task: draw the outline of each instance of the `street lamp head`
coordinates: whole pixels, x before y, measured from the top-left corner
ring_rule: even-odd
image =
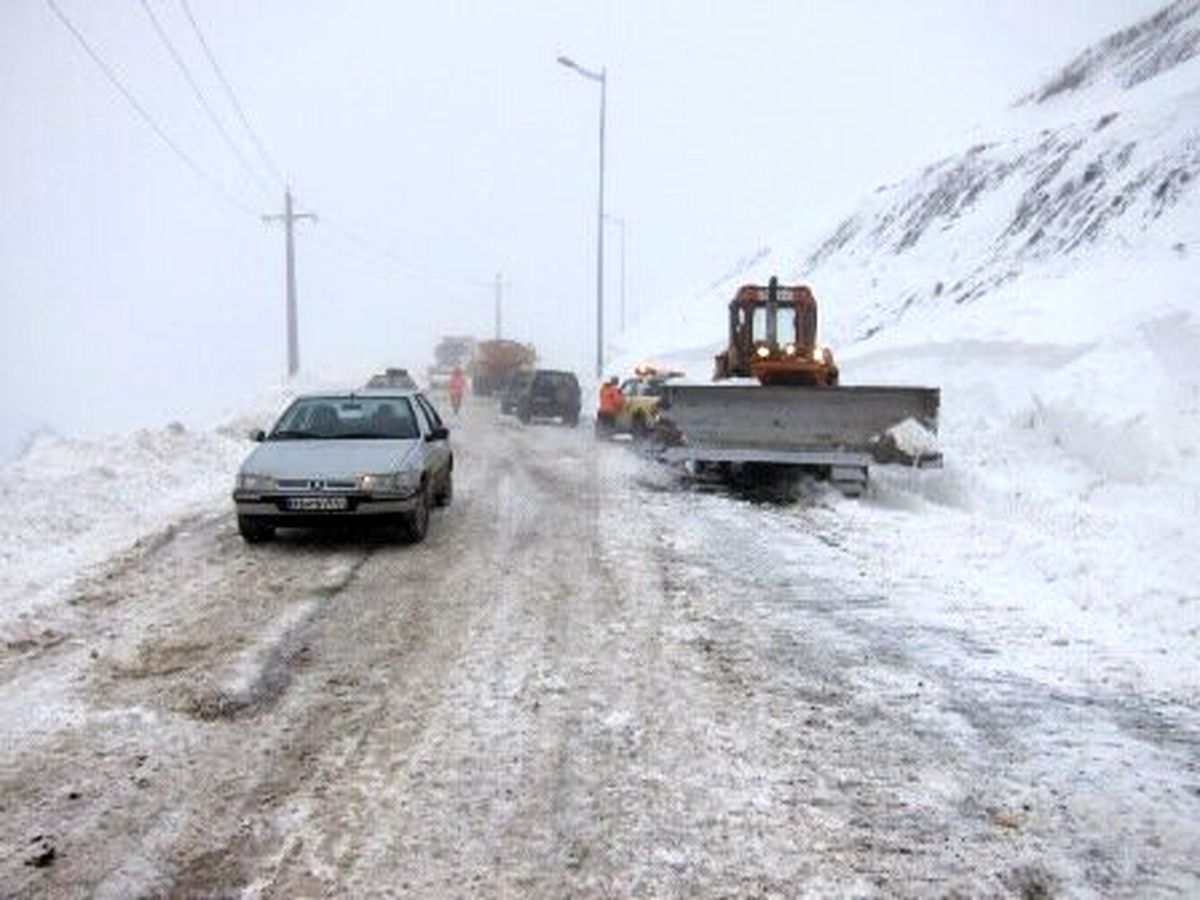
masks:
[[[562,65],[575,71],[582,76],[590,80],[603,83],[606,79],[606,73],[603,69],[599,72],[592,71],[581,66],[571,59],[565,56],[557,56],[557,62]]]

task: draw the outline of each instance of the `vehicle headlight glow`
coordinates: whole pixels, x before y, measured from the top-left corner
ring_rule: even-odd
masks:
[[[784,351],[786,355],[790,356],[794,356],[796,352],[795,344],[789,343],[784,346]]]
[[[359,482],[360,489],[369,493],[409,494],[415,491],[420,484],[416,473],[405,471],[403,472],[375,474],[365,474],[360,477]]]
[[[756,353],[759,358],[765,359],[770,356],[770,350],[766,345],[761,345],[756,348]]]
[[[824,362],[824,348],[818,346],[814,349],[812,354],[814,361],[819,362]]]
[[[272,476],[253,473],[239,473],[236,482],[236,489],[246,491],[272,491],[276,489],[276,481]]]

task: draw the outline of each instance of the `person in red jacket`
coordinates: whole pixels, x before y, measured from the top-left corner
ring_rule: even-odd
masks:
[[[618,385],[618,378],[614,375],[600,387],[596,424],[596,431],[599,436],[611,435],[615,426],[615,420],[624,402],[624,397]]]
[[[456,416],[459,412],[466,388],[466,378],[460,366],[456,365],[452,372],[449,383],[449,394],[452,408]]]

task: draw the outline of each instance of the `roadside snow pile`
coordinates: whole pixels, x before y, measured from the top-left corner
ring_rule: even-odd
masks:
[[[267,429],[298,393],[359,385],[366,379],[347,374],[335,380],[324,376],[304,376],[266,388],[253,397],[242,411],[214,430],[190,430],[177,422],[162,429],[96,439],[70,438],[45,433],[35,436],[20,458],[0,466],[0,494],[6,498],[7,511],[0,525],[0,641],[21,640],[42,630],[62,615],[61,603],[79,576],[133,544],[189,516],[231,510],[230,493],[236,471],[251,448],[248,433],[255,429]]]
[[[37,438],[23,456],[0,469],[0,492],[6,499],[7,511],[0,525],[0,635],[7,636],[20,619],[55,598],[84,568],[103,561],[133,542],[185,515],[211,509],[219,504],[231,488],[232,476],[247,450],[248,442],[213,432],[192,432],[177,424],[158,431],[143,431],[117,438],[86,440],[44,436]]]

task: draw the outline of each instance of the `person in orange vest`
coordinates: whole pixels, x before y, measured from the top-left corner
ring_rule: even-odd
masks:
[[[604,436],[611,435],[615,428],[615,421],[624,403],[624,397],[618,385],[617,377],[613,376],[601,386],[599,393],[599,399],[596,423],[596,431],[598,436]]]
[[[452,408],[456,416],[458,415],[466,388],[466,380],[463,372],[460,366],[455,365],[450,378],[449,385],[449,394]]]

